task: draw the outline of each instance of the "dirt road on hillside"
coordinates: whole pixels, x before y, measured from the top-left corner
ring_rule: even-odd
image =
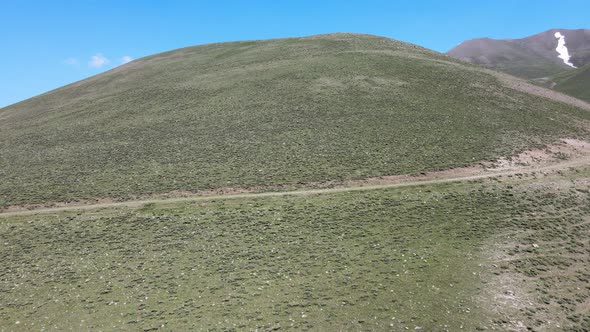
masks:
[[[65,211],[81,211],[108,208],[126,207],[133,208],[140,207],[146,204],[155,203],[162,204],[184,202],[192,202],[246,198],[254,198],[311,195],[345,192],[407,187],[469,181],[521,174],[542,173],[581,167],[590,166],[590,155],[584,155],[576,158],[547,165],[518,167],[506,169],[487,169],[465,168],[466,172],[452,172],[453,170],[445,171],[417,177],[402,176],[390,177],[382,177],[380,182],[372,185],[371,180],[351,182],[347,185],[330,188],[286,191],[232,193],[215,195],[203,195],[195,194],[191,196],[167,198],[147,199],[131,201],[52,207],[27,210],[8,211],[0,213],[0,217],[54,213]]]

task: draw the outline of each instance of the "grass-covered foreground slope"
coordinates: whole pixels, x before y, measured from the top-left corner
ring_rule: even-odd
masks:
[[[504,87],[492,74],[437,53],[412,45],[376,36],[336,34],[301,38],[215,44],[181,49],[144,58],[107,72],[0,110],[0,206],[43,203],[104,197],[124,199],[140,195],[178,190],[195,191],[209,188],[291,184],[418,172],[461,166],[511,153],[515,150],[563,137],[589,136],[581,127],[590,117],[590,113]]]
[[[590,221],[589,169],[550,175],[538,174],[524,178],[510,177],[476,182],[307,196],[224,200],[166,205],[149,205],[139,209],[104,210],[82,213],[65,212],[31,216],[0,217],[0,294],[0,330],[217,330],[322,330],[467,331],[484,330],[559,330],[582,331],[590,328],[588,301],[590,297],[589,243]]]

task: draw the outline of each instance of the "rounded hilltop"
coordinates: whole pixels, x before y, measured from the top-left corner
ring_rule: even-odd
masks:
[[[121,199],[175,191],[194,191],[231,187],[287,186],[438,170],[467,165],[503,156],[564,137],[587,137],[588,111],[512,89],[494,73],[418,46],[378,36],[344,33],[336,33],[309,37],[222,43],[183,48],[142,58],[104,73],[10,106],[0,110],[0,170],[2,174],[0,206],[108,198]]]

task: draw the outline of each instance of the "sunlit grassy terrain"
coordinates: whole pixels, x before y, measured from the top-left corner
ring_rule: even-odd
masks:
[[[581,330],[590,328],[587,302],[590,297],[589,243],[590,219],[589,169],[545,175],[519,176],[465,183],[307,196],[222,200],[208,202],[149,205],[139,209],[118,209],[79,213],[65,212],[34,216],[0,217],[0,330],[269,330],[381,330],[470,331],[494,328],[502,330],[521,324],[533,328]]]
[[[590,103],[590,64],[586,65],[586,66],[573,70],[561,73],[550,78],[551,81],[556,83],[554,89],[568,94],[586,101]]]
[[[376,36],[345,34],[334,34],[313,37],[215,44],[186,48],[143,58],[105,73],[0,110],[0,207],[100,198],[127,199],[139,196],[178,190],[193,191],[224,187],[277,186],[328,180],[358,179],[373,176],[415,173],[467,165],[511,154],[515,151],[566,137],[590,137],[586,128],[590,113],[504,87],[492,74],[444,55],[409,44]]]

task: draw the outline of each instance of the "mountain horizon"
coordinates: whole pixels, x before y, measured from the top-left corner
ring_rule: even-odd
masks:
[[[503,71],[523,78],[532,79],[550,76],[575,67],[582,67],[590,62],[590,29],[551,29],[534,35],[517,39],[502,39],[480,38],[465,41],[450,50],[446,54],[471,63],[482,65],[488,68]],[[558,47],[563,53],[563,55],[557,51]],[[567,61],[563,58],[567,56]]]

